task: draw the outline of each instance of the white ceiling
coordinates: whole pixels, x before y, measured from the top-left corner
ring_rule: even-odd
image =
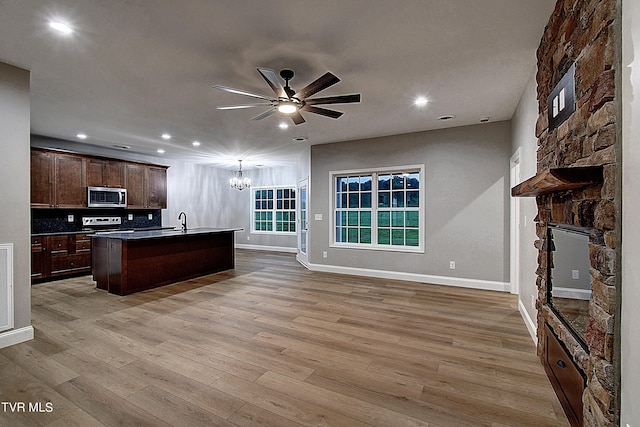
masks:
[[[85,143],[103,146],[128,145],[133,152],[155,156],[158,148],[166,149],[165,157],[221,166],[235,166],[241,157],[246,168],[289,164],[298,144],[293,137],[307,136],[309,145],[473,124],[488,116],[494,121],[510,119],[535,65],[535,52],[556,0],[253,0],[183,0],[179,2],[156,0],[105,1],[101,0],[0,0],[0,61],[31,70],[31,123],[32,133],[75,141],[78,131],[89,135]],[[331,106],[345,114],[336,120],[304,112],[306,123],[282,130],[277,126],[283,120],[278,114],[260,121],[249,121],[265,109],[217,110],[215,106],[250,103],[256,99],[212,90],[213,85],[229,86],[270,96],[272,92],[255,68],[294,69],[293,89],[300,89],[329,70],[343,81],[315,96],[362,93],[362,103]],[[57,34],[47,26],[50,19],[65,21],[76,30],[70,35]],[[412,104],[417,95],[427,96],[430,104],[420,109]],[[455,119],[443,122],[436,119],[444,114],[455,114]],[[161,140],[163,131],[173,135],[170,141]],[[202,143],[197,149],[190,144],[195,139]]]

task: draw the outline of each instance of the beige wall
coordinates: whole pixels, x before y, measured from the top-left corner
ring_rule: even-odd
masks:
[[[637,329],[640,324],[640,274],[640,223],[639,219],[640,205],[640,50],[640,3],[636,0],[622,0],[623,11],[622,60],[622,106],[623,110],[622,143],[623,172],[622,185],[622,301],[621,328],[621,427],[640,427],[640,356],[640,334]]]
[[[0,347],[6,346],[32,338],[33,331],[31,327],[30,302],[30,163],[29,141],[30,121],[30,72],[7,64],[0,63],[0,122],[2,154],[0,158],[0,209],[2,221],[0,221],[0,243],[13,243],[14,307],[14,329],[0,334]]]

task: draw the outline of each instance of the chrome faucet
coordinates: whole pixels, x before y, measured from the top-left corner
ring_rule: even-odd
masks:
[[[182,211],[178,216],[178,220],[182,219],[181,227],[183,232],[187,231],[187,217],[186,213]]]

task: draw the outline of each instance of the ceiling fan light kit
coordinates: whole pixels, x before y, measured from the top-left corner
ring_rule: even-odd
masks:
[[[216,108],[223,110],[241,109],[257,107],[270,107],[266,111],[253,118],[252,121],[261,120],[277,112],[288,115],[296,125],[306,122],[300,112],[308,112],[336,119],[344,114],[341,112],[316,106],[321,105],[357,103],[362,99],[360,94],[341,95],[318,98],[308,98],[315,94],[339,82],[339,78],[329,72],[326,73],[296,93],[289,85],[289,81],[294,77],[294,71],[287,69],[280,70],[280,76],[285,82],[284,87],[273,70],[265,68],[256,69],[274,92],[275,97],[270,97],[224,86],[217,85],[212,88],[222,91],[260,99],[267,102],[227,106],[221,106]]]

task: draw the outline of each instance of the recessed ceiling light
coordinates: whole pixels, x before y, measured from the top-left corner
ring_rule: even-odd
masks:
[[[87,135],[84,133],[79,133],[75,136],[79,139],[83,140],[87,138]]]
[[[171,135],[167,133],[164,133],[161,135],[162,139],[167,140],[171,139]]]
[[[58,21],[50,21],[49,24],[50,27],[58,32],[59,32],[63,34],[69,34],[73,33],[73,29],[68,25],[62,22]]]
[[[165,150],[163,149],[159,149],[158,148],[157,153],[162,154],[166,153],[165,152]]]
[[[290,126],[286,123],[282,122],[279,124],[279,128],[282,129],[286,129]]]
[[[422,107],[428,104],[428,100],[426,97],[422,96],[417,96],[419,97],[415,98],[414,103],[415,106]]]
[[[295,137],[294,136],[293,141],[299,142],[303,142],[307,140],[309,138],[302,136],[298,136],[300,137]]]
[[[192,144],[193,146],[197,146],[196,147],[201,145],[202,144],[198,141],[193,141]]]
[[[437,121],[446,121],[451,120],[455,118],[455,115],[445,115],[438,117]]]

